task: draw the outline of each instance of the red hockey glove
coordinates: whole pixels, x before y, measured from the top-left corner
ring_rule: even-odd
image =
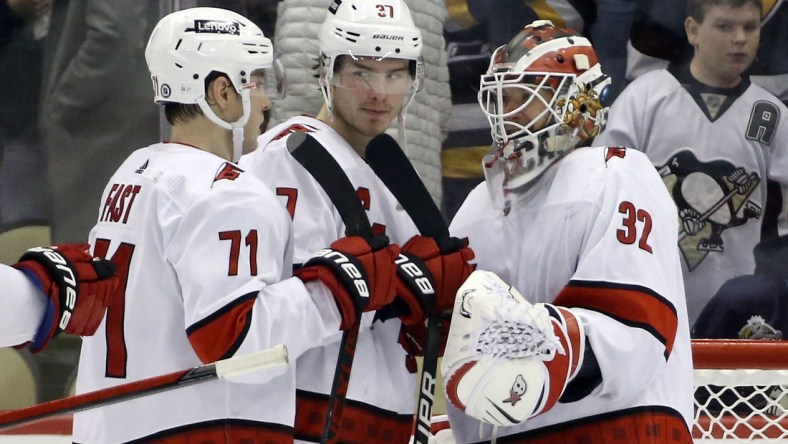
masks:
[[[368,240],[357,235],[340,239],[332,243],[330,247],[319,251],[293,274],[305,282],[318,279],[331,290],[343,319],[339,329],[348,329],[362,312],[373,311],[391,303],[395,296],[395,271],[394,260],[399,253],[399,246],[390,244],[386,236],[377,236]]]
[[[94,334],[102,320],[107,306],[111,303],[118,287],[119,279],[115,276],[115,266],[111,261],[92,257],[87,253],[89,244],[69,244],[50,247],[39,247],[28,250],[13,267],[23,271],[42,291],[48,299],[45,315],[30,347],[31,352],[36,353],[45,348],[49,341],[61,332],[85,336]]]
[[[404,324],[411,325],[422,323],[428,315],[441,313],[453,309],[455,296],[458,289],[473,270],[473,266],[468,262],[474,258],[474,253],[468,246],[467,239],[448,238],[439,245],[433,238],[417,235],[402,246],[402,251],[398,260],[397,305],[406,307],[399,316]]]

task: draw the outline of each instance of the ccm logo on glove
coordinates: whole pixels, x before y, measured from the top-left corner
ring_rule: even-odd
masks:
[[[314,254],[315,257],[321,257],[333,261],[348,277],[356,289],[359,297],[369,298],[369,289],[362,273],[349,259],[346,255],[339,251],[331,249],[323,249]]]

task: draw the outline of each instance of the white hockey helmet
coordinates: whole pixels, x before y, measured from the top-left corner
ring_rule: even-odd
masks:
[[[276,98],[270,87],[283,84],[281,65],[275,64],[272,43],[252,21],[232,11],[208,7],[195,7],[174,12],[162,18],[152,32],[146,48],[145,55],[153,85],[155,103],[198,104],[206,116],[219,126],[233,131],[234,145],[234,160],[240,157],[240,147],[235,147],[238,136],[243,139],[243,126],[248,121],[250,109],[249,100],[249,89],[256,86],[250,76],[254,70],[266,69],[266,93]],[[227,76],[243,99],[244,115],[237,122],[225,122],[215,115],[205,101],[205,78],[214,72],[222,73]]]
[[[494,142],[494,152],[484,160],[485,172],[490,182],[490,174],[503,174],[492,181],[505,190],[513,190],[535,182],[548,168],[582,141],[598,134],[605,126],[610,78],[603,74],[596,54],[589,41],[572,30],[557,28],[549,20],[538,20],[528,25],[507,44],[494,50],[488,70],[481,78],[478,100],[489,121]],[[521,113],[528,108],[541,111],[528,121],[523,121]],[[506,100],[516,102],[514,106]]]
[[[381,60],[387,58],[410,60],[413,78],[402,110],[406,108],[423,82],[423,65],[421,54],[423,44],[420,30],[415,26],[408,7],[403,0],[334,0],[319,31],[320,60],[322,73],[320,81],[325,101],[330,112],[333,107],[329,85],[332,79],[337,58],[344,55],[352,57],[370,57]]]

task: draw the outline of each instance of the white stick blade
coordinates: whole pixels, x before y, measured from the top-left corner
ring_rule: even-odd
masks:
[[[288,364],[289,360],[286,345],[280,344],[268,349],[222,360],[216,361],[215,366],[216,374],[218,378],[225,378],[242,374],[249,372],[266,368]]]

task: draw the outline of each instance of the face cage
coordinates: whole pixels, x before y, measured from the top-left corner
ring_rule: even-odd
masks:
[[[559,100],[565,97],[574,79],[572,75],[528,72],[529,73],[497,73],[483,76],[481,80],[481,86],[478,96],[479,103],[489,122],[493,139],[500,146],[504,146],[510,141],[517,140],[517,147],[527,140],[531,140],[532,144],[536,144],[538,136],[561,125],[566,108],[566,100]],[[521,90],[526,94],[527,98],[521,105],[510,111],[506,112],[503,105],[504,91],[515,89]],[[531,106],[535,101],[540,102],[543,110],[529,122],[524,125],[509,119]],[[545,122],[543,128],[535,128],[539,122]],[[550,98],[545,97],[552,94]]]
[[[552,165],[571,151],[578,141],[576,131],[564,123],[568,102],[567,98],[574,81],[574,76],[565,74],[529,73],[499,73],[482,77],[479,101],[490,123],[492,135],[496,143],[483,161],[484,170],[487,186],[494,208],[502,209],[507,207],[526,193]],[[521,105],[508,112],[503,111],[503,93],[506,88],[517,88],[527,93],[528,97]],[[544,109],[525,125],[509,120],[532,104],[537,100]],[[544,126],[540,128],[534,127],[542,121]]]

